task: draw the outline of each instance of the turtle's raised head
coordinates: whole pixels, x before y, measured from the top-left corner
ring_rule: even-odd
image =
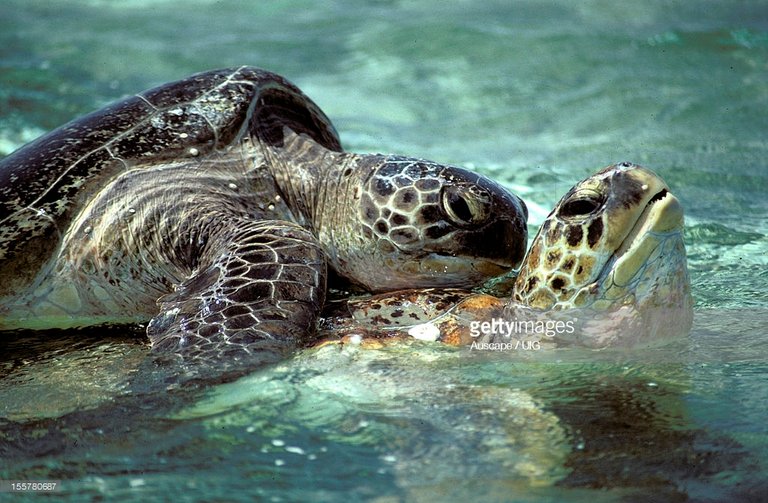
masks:
[[[521,200],[491,180],[463,169],[411,158],[372,155],[358,157],[358,170],[370,173],[363,181],[358,208],[356,240],[339,255],[355,256],[355,259],[337,265],[341,273],[372,291],[431,286],[472,286],[520,265],[527,243],[527,209]],[[360,164],[368,164],[370,168],[362,168]]]
[[[604,169],[574,186],[560,201],[544,223],[534,240],[516,283],[514,300],[538,309],[586,308],[601,311],[628,305],[643,307],[654,306],[688,311],[691,305],[690,290],[683,239],[683,209],[662,179],[650,170],[628,163],[621,163]]]

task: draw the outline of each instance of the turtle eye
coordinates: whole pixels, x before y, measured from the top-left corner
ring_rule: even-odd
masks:
[[[449,185],[443,188],[441,200],[442,209],[445,215],[452,221],[458,225],[474,225],[479,224],[487,220],[490,215],[491,209],[491,197],[486,191],[478,187],[473,186],[453,185]]]
[[[574,218],[583,217],[593,213],[599,209],[603,203],[603,199],[597,194],[578,194],[563,204],[559,212],[559,216],[566,218]]]

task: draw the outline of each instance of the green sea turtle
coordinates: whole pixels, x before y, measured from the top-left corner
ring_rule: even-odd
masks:
[[[379,346],[382,338],[419,338],[494,350],[539,348],[544,343],[577,344],[593,347],[625,345],[688,333],[692,322],[692,302],[683,236],[683,209],[662,179],[649,170],[627,162],[605,168],[575,185],[559,202],[540,228],[515,280],[511,299],[503,300],[492,296],[451,289],[411,290],[343,301],[341,306],[330,309],[320,323],[329,342],[359,340],[363,335],[365,344]]]
[[[206,72],[132,96],[61,127],[0,160],[0,330],[148,322],[147,332],[156,352],[180,356],[183,362],[248,361],[269,359],[308,339],[325,296],[327,269],[370,291],[385,291],[412,286],[468,286],[519,265],[525,250],[527,210],[521,200],[487,178],[456,167],[400,156],[343,153],[336,131],[322,111],[296,87],[278,75],[250,67]]]

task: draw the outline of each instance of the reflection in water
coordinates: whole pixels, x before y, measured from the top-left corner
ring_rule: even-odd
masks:
[[[679,197],[686,211],[686,238],[696,311],[691,338],[641,352],[562,350],[536,354],[469,355],[427,344],[372,353],[313,351],[227,384],[179,384],[172,368],[146,363],[146,340],[123,332],[10,337],[0,339],[0,479],[62,479],[61,499],[146,499],[357,501],[479,500],[578,501],[761,501],[768,492],[768,446],[764,405],[768,400],[766,353],[768,214],[765,129],[766,31],[761,3],[659,1],[614,4],[603,2],[351,2],[346,0],[309,6],[292,1],[251,3],[190,0],[104,2],[92,0],[5,0],[0,7],[0,156],[70,119],[135,91],[215,67],[254,63],[290,77],[332,117],[348,150],[399,152],[473,167],[503,182],[526,200],[536,227],[568,187],[600,166],[628,159],[656,170]]]
[[[0,364],[2,383],[0,387],[0,417],[17,420],[39,417],[57,417],[67,412],[94,407],[124,391],[130,379],[136,372],[148,349],[139,330],[121,337],[112,330],[105,328],[94,328],[86,330],[4,333],[0,345],[3,360]]]
[[[0,457],[11,463],[3,468],[3,479],[34,477],[66,481],[64,496],[86,493],[139,496],[141,486],[165,492],[180,484],[214,498],[226,495],[216,481],[226,480],[229,465],[252,474],[259,487],[241,487],[245,494],[261,497],[280,494],[309,498],[321,491],[331,500],[349,491],[362,497],[389,494],[418,499],[437,492],[458,499],[475,495],[502,501],[512,494],[534,494],[543,499],[568,493],[577,501],[586,489],[600,488],[605,498],[653,493],[670,500],[701,493],[701,487],[715,488],[727,497],[746,497],[764,488],[758,457],[734,436],[704,429],[699,414],[710,407],[708,421],[734,405],[723,402],[722,391],[703,393],[698,368],[725,369],[733,363],[715,360],[696,341],[706,343],[710,336],[693,332],[692,341],[680,340],[629,356],[620,352],[562,349],[523,358],[511,353],[470,353],[434,343],[413,342],[377,349],[332,345],[304,351],[283,363],[224,384],[177,383],[171,367],[145,366],[146,346],[133,338],[102,340],[82,333],[78,342],[70,338],[31,341],[0,382],[0,396],[30,405],[5,412],[0,422]],[[57,388],[52,379],[59,374],[62,391],[55,404],[35,403],[40,387]],[[313,481],[313,490],[284,487],[291,476]],[[102,378],[67,380],[65,376],[82,376],[103,371]],[[743,337],[741,347],[750,348],[755,336]],[[712,328],[713,319],[706,318],[696,325]],[[746,377],[756,386],[760,373]],[[21,338],[8,347],[21,348]]]

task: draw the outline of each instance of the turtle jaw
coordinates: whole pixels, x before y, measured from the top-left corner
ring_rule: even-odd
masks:
[[[475,257],[465,257],[455,256],[439,253],[431,253],[420,260],[411,263],[419,270],[411,271],[421,277],[427,277],[429,283],[437,281],[443,286],[466,287],[475,286],[488,279],[508,272],[512,268],[513,264]],[[414,279],[411,275],[408,280],[413,283]]]
[[[653,197],[615,254],[615,260],[611,269],[614,284],[623,286],[628,284],[631,280],[648,260],[650,256],[665,236],[678,235],[682,236],[683,226],[683,211],[678,199],[667,190],[663,189]]]
[[[587,288],[596,295],[597,301],[593,306],[602,309],[627,301],[630,297],[636,303],[642,303],[654,285],[661,282],[672,286],[671,291],[666,295],[656,299],[656,303],[667,301],[674,291],[686,289],[688,285],[683,240],[683,210],[679,201],[665,186],[651,198],[631,229],[598,276],[595,282]]]
[[[693,305],[683,237],[683,211],[678,200],[666,190],[657,194],[651,201],[597,280],[582,291],[594,300],[579,314],[594,323],[598,330],[584,330],[580,340],[581,344],[595,348],[614,346],[632,347],[641,343],[684,336],[690,332],[693,318]]]
[[[509,271],[512,267],[508,264],[479,258],[455,256],[439,253],[428,253],[417,258],[402,262],[397,268],[375,265],[370,269],[383,272],[382,276],[371,272],[368,277],[372,280],[363,286],[373,293],[405,289],[432,287],[447,287],[468,288],[476,286],[491,277],[497,276]]]

